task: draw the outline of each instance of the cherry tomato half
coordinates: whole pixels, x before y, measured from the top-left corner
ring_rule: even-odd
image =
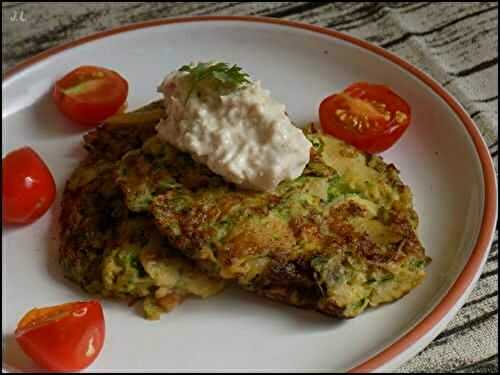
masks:
[[[329,96],[322,101],[319,108],[319,112],[321,127],[325,132],[345,141],[366,152],[375,153],[384,151],[393,145],[402,135],[408,127],[411,119],[411,110],[407,102],[386,86],[360,82],[350,86],[341,93]]]
[[[93,126],[97,125],[110,116],[118,112],[125,102],[128,94],[128,84],[126,80],[116,72],[105,68],[94,66],[81,66],[66,75],[55,83],[53,90],[53,97],[59,109],[68,117],[74,121],[87,126]]]
[[[54,179],[47,166],[35,151],[29,147],[25,147],[8,153],[2,161],[2,202],[3,206],[2,215],[2,219],[4,223],[15,224],[24,224],[32,222],[44,214],[54,201],[56,190]]]
[[[89,301],[87,302],[75,302],[49,307],[31,309],[19,322],[15,334],[16,339],[26,354],[32,358],[34,362],[45,369],[53,371],[76,371],[85,368],[91,364],[99,354],[103,346],[105,335],[105,327],[102,307],[98,301]]]

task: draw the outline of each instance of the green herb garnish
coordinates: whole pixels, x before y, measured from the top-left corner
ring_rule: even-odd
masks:
[[[186,97],[185,102],[187,102],[195,88],[197,87],[199,83],[205,80],[212,80],[216,85],[217,89],[223,88],[232,90],[241,87],[250,82],[248,74],[245,72],[237,65],[230,66],[226,63],[219,62],[214,64],[208,63],[199,63],[196,65],[184,65],[178,70],[189,73],[189,78],[191,81],[191,86]]]

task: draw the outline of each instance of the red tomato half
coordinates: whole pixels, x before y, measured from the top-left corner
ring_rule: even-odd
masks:
[[[56,82],[53,89],[53,97],[59,109],[68,117],[74,121],[87,126],[93,126],[97,125],[110,116],[118,112],[125,102],[128,94],[128,84],[126,80],[116,72],[105,68],[94,66],[82,66],[72,71]]]
[[[74,302],[51,307],[37,308],[31,310],[20,321],[15,332],[16,339],[26,354],[31,357],[33,361],[43,368],[52,371],[75,371],[83,369],[90,365],[99,354],[103,346],[105,335],[105,328],[103,312],[100,303],[96,300],[86,302]]]
[[[44,214],[54,201],[56,190],[55,182],[47,166],[34,150],[28,147],[25,147],[8,153],[2,161],[2,203],[3,205],[2,216],[3,223],[18,224],[24,224],[32,222]]]
[[[366,152],[375,153],[384,151],[393,145],[402,135],[409,125],[411,117],[411,110],[407,102],[386,86],[366,83],[357,83],[350,86],[341,93],[329,96],[322,101],[319,108],[319,115],[322,128],[325,132],[345,141]]]

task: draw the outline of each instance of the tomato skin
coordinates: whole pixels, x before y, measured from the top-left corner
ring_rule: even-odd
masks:
[[[116,72],[102,67],[92,66],[82,66],[72,71],[56,82],[53,88],[52,95],[55,102],[62,113],[72,120],[87,127],[92,127],[97,125],[107,118],[117,113],[126,101],[128,93],[128,82],[120,75]]]
[[[384,151],[391,147],[403,134],[409,126],[411,118],[411,109],[407,102],[386,86],[360,82],[349,86],[342,93],[329,96],[322,101],[319,108],[320,123],[325,132],[345,141],[366,152],[375,153]],[[349,115],[353,115],[359,126],[348,121],[342,121],[337,113],[343,110],[349,120]]]
[[[38,365],[44,369],[52,371],[77,371],[88,367],[98,356],[103,346],[105,335],[105,326],[102,308],[98,301],[89,301],[87,302],[76,302],[33,310],[29,311],[18,324],[15,335],[17,341],[25,353]]]
[[[13,224],[25,224],[33,222],[44,214],[52,204],[55,198],[56,188],[53,176],[45,163],[34,150],[29,147],[24,147],[13,151],[6,155],[2,162],[2,219],[4,223]]]

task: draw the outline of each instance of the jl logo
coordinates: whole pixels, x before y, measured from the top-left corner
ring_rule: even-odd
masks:
[[[10,16],[10,21],[13,22],[24,22],[26,21],[25,17],[24,12],[23,10],[19,11],[14,11],[11,17]]]

